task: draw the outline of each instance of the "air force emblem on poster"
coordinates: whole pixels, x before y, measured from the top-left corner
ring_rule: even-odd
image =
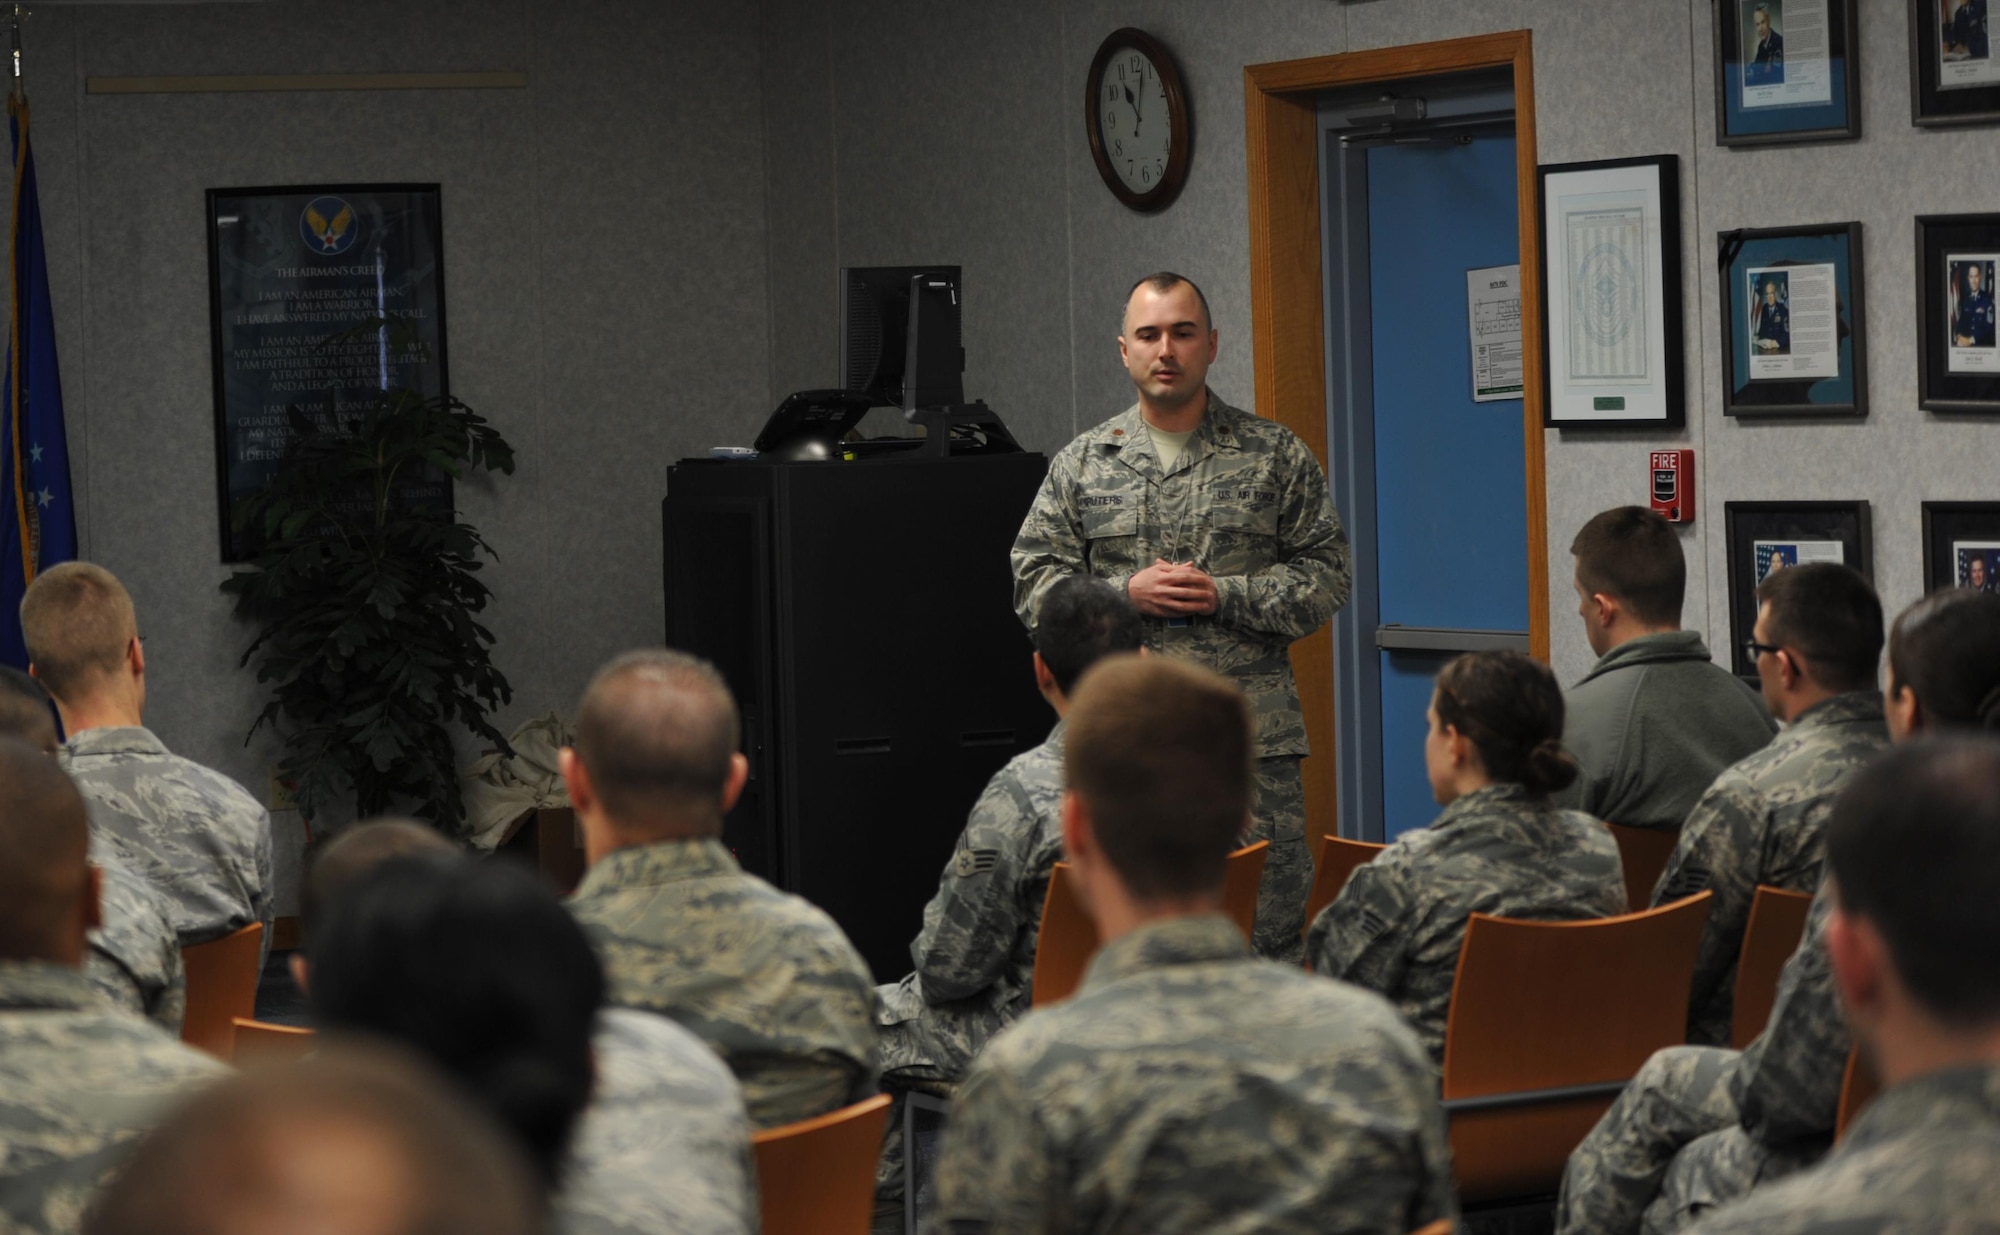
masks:
[[[301,236],[311,252],[323,256],[338,256],[351,248],[359,235],[355,211],[347,201],[335,196],[320,196],[308,203],[300,218]]]

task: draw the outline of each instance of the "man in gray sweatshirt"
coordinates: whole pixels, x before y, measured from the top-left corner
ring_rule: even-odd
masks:
[[[1757,691],[1714,663],[1699,633],[1680,629],[1686,570],[1681,546],[1673,527],[1651,509],[1628,506],[1605,511],[1588,521],[1573,540],[1574,582],[1589,644],[1600,660],[1566,696],[1565,745],[1582,767],[1582,776],[1554,799],[1558,805],[1581,810],[1607,821],[1635,827],[1678,828],[1720,771],[1768,744],[1776,728]]]

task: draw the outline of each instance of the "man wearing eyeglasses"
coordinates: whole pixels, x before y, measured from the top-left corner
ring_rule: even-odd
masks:
[[[1697,1044],[1729,1044],[1736,963],[1757,885],[1812,894],[1820,882],[1824,828],[1839,790],[1888,740],[1877,676],[1884,631],[1881,604],[1870,582],[1847,566],[1823,561],[1772,572],[1758,588],[1759,614],[1746,648],[1755,659],[1762,694],[1773,716],[1788,726],[1768,746],[1725,770],[1692,810],[1652,899],[1655,906],[1708,890],[1714,894],[1699,950],[1690,1004],[1689,1040]]]

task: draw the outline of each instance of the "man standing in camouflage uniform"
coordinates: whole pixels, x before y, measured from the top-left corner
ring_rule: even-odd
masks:
[[[1873,1235],[1882,1231],[1992,1231],[2000,1211],[2000,968],[1992,944],[2000,934],[2000,905],[1991,894],[2000,874],[2000,742],[1961,736],[1907,744],[1857,775],[1835,809],[1826,838],[1834,905],[1826,930],[1827,948],[1846,1015],[1883,1088],[1821,1166],[1725,1207],[1690,1229],[1706,1235]]]
[[[271,826],[267,810],[231,778],[174,755],[141,723],[146,691],[144,657],[130,595],[111,573],[91,563],[68,561],[41,573],[23,596],[21,618],[32,671],[57,704],[67,737],[60,758],[89,803],[93,838],[154,890],[182,947],[214,939],[253,923],[262,923],[267,951],[273,914]]]
[[[1122,587],[1146,619],[1148,648],[1193,659],[1231,678],[1250,697],[1258,724],[1256,816],[1248,839],[1270,841],[1257,910],[1256,947],[1264,955],[1299,959],[1311,876],[1300,764],[1309,749],[1288,647],[1322,627],[1349,595],[1350,552],[1318,461],[1285,427],[1225,404],[1204,382],[1219,345],[1205,298],[1192,281],[1165,271],[1141,280],[1128,296],[1119,350],[1139,395],[1135,406],[1074,440],[1056,456],[1012,551],[1015,608],[1030,630],[1047,590],[1063,576],[1092,573]]]
[[[226,1073],[222,1065],[103,1000],[81,974],[87,931],[97,919],[96,881],[87,862],[88,827],[84,802],[72,783],[45,754],[14,738],[0,738],[0,1229],[36,1233],[72,1233],[96,1190],[138,1138],[187,1092]]]
[[[707,1042],[737,1075],[754,1125],[768,1128],[821,1115],[873,1094],[878,1072],[873,976],[838,926],[821,910],[742,871],[719,838],[723,819],[747,780],[734,698],[713,668],[697,658],[665,650],[627,653],[596,674],[577,709],[575,746],[562,750],[559,763],[584,834],[588,871],[569,905],[604,961],[612,1004],[668,1015]]]
[[[1773,572],[1758,587],[1760,610],[1752,638],[1764,700],[1787,728],[1766,747],[1725,770],[1692,811],[1652,897],[1655,907],[1706,890],[1715,894],[1699,948],[1690,1004],[1689,1041],[1704,1045],[1726,1045],[1730,1040],[1736,966],[1755,889],[1761,884],[1809,894],[1819,886],[1824,826],[1834,799],[1851,775],[1888,742],[1876,674],[1883,641],[1882,610],[1873,588],[1857,571],[1835,563],[1814,563]]]
[[[158,896],[120,861],[100,839],[92,837],[91,862],[100,871],[102,923],[90,932],[84,971],[87,978],[112,1002],[149,1018],[177,1037],[181,1031],[185,1005],[185,976],[178,940],[165,918]],[[19,738],[56,759],[59,745],[48,696],[32,678],[10,667],[0,667],[0,735]]]
[[[955,1083],[987,1040],[1026,1011],[1030,1001],[1039,922],[1052,869],[1061,852],[1060,810],[1064,725],[1069,695],[1086,669],[1106,655],[1140,648],[1144,631],[1135,608],[1108,583],[1085,576],[1071,576],[1052,586],[1041,608],[1032,661],[1037,685],[1060,719],[1043,744],[1013,759],[994,776],[973,809],[910,951],[917,969],[898,983],[880,987],[884,1077]]]
[[[1405,1232],[1457,1213],[1434,1071],[1417,1040],[1386,1002],[1370,993],[1253,957],[1239,929],[1221,912],[1226,859],[1252,803],[1253,724],[1244,695],[1215,673],[1175,659],[1116,656],[1104,661],[1080,683],[1067,723],[1064,849],[1104,943],[1071,1000],[1032,1012],[994,1039],[974,1062],[946,1128],[935,1177],[936,1229],[1006,1235],[1066,1231],[1159,1235],[1216,1230]]]

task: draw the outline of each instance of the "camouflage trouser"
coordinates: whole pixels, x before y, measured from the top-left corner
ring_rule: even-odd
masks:
[[[1305,837],[1305,809],[1300,755],[1284,755],[1258,759],[1256,766],[1256,796],[1250,841],[1271,841],[1261,881],[1253,943],[1260,954],[1295,965],[1303,962],[1304,913],[1313,878],[1313,868]]]
[[[1678,1154],[1666,1174],[1659,1196],[1645,1209],[1642,1235],[1669,1235],[1691,1225],[1709,1211],[1749,1194],[1754,1188],[1813,1165],[1829,1148],[1826,1142],[1774,1150],[1749,1135],[1741,1126],[1733,1125],[1697,1138]]]
[[[1740,1053],[1713,1048],[1679,1046],[1656,1051],[1571,1156],[1565,1170],[1555,1214],[1556,1235],[1635,1235],[1678,1153],[1697,1138],[1727,1128],[1736,1128],[1739,1115],[1729,1084]]]
[[[981,998],[939,1005],[924,1002],[914,972],[898,983],[878,987],[877,1021],[882,1073],[885,1082],[950,1082],[960,1079],[974,1057],[1003,1026],[1000,1016]]]

